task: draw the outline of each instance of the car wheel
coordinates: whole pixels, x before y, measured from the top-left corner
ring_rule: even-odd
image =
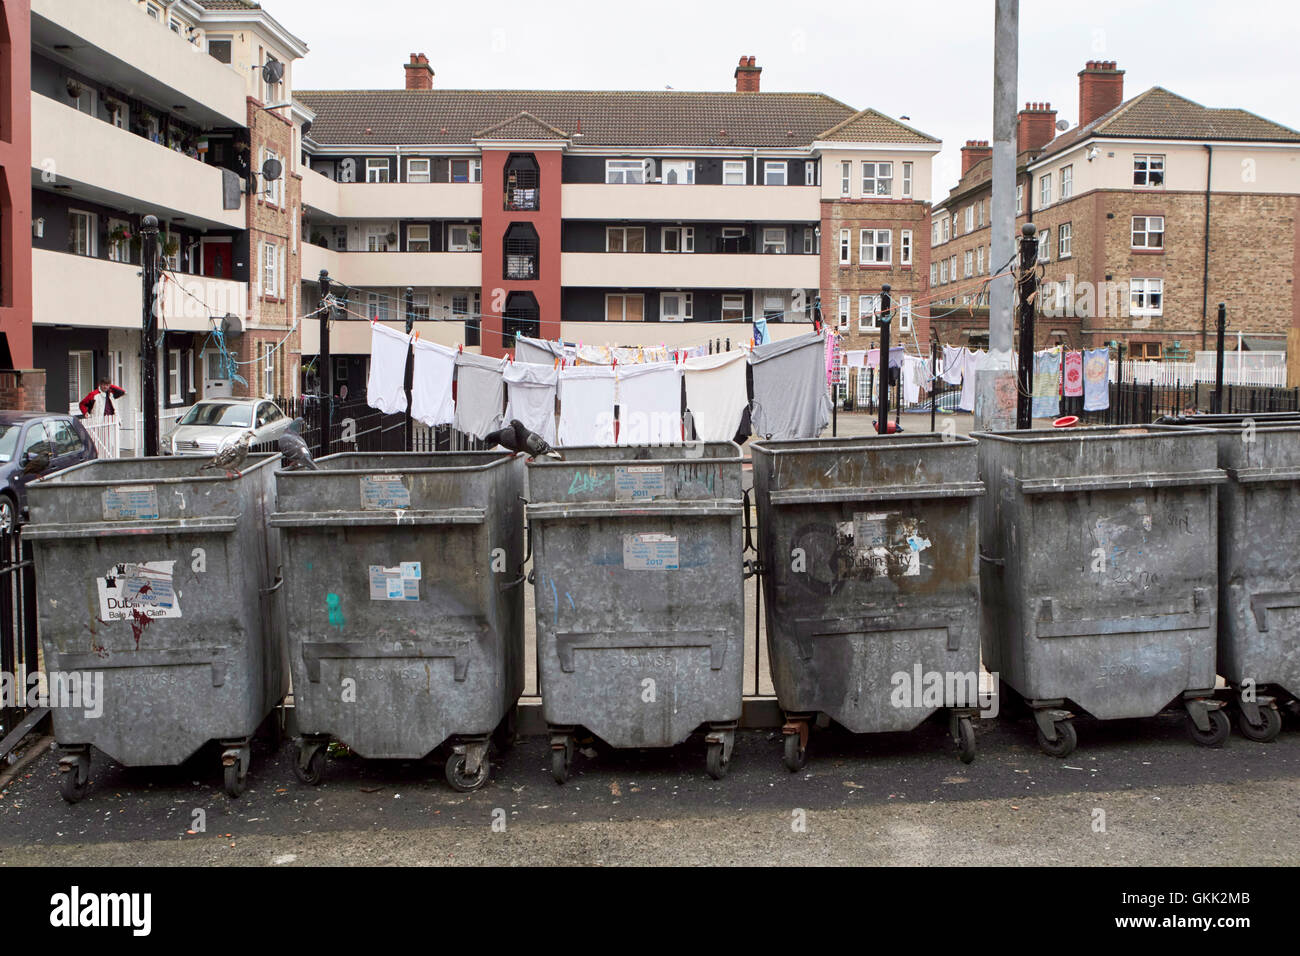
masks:
[[[17,520],[17,506],[13,498],[7,494],[0,494],[0,534],[12,534],[16,528]]]

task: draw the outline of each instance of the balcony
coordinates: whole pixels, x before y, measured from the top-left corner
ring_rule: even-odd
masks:
[[[304,282],[315,282],[321,269],[329,270],[330,278],[354,287],[426,287],[449,286],[478,288],[482,283],[481,253],[458,252],[453,253],[337,252],[304,242],[301,248],[301,273]]]
[[[336,219],[479,219],[482,214],[482,186],[478,183],[341,183],[333,181],[313,170],[302,168],[302,194],[304,206]]]
[[[52,169],[56,185],[69,185],[73,194],[94,202],[169,217],[185,217],[188,225],[203,228],[245,228],[243,201],[240,209],[223,210],[223,170],[203,163],[41,95],[32,94],[32,173],[34,185],[49,188],[43,177]]]
[[[814,222],[820,220],[821,187],[633,184],[566,184],[562,186],[563,217],[570,219],[622,219],[639,220]]]
[[[48,250],[34,249],[32,270],[34,324],[45,326],[60,325],[112,329],[140,329],[142,317],[142,283],[139,266]],[[169,331],[211,331],[210,316],[223,316],[227,313],[242,316],[247,314],[247,284],[241,282],[197,276],[179,276],[179,281],[190,294],[179,291],[170,281],[165,284],[161,316]]]
[[[335,355],[369,355],[371,351],[372,333],[368,322],[345,315],[343,321],[337,320],[332,323],[330,330],[330,352]],[[465,321],[461,319],[435,321],[416,321],[413,330],[419,332],[421,340],[452,347],[465,343]],[[315,318],[300,323],[300,355],[315,355],[319,353],[319,320]],[[398,331],[405,331],[404,321],[390,320],[381,323]],[[478,352],[479,348],[465,344],[465,351]]]
[[[629,288],[652,287],[685,288],[818,288],[820,283],[819,256],[811,255],[609,253],[562,253],[561,258],[561,282],[563,286]]]

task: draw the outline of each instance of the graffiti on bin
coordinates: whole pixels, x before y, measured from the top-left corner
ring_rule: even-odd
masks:
[[[793,581],[817,594],[834,595],[848,581],[921,577],[934,563],[923,554],[933,547],[921,518],[896,512],[855,512],[849,521],[807,523],[795,532],[789,548]]]

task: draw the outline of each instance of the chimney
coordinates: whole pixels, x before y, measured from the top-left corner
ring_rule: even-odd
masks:
[[[974,165],[992,156],[992,151],[988,141],[968,140],[962,150],[962,163],[961,174],[963,178]]]
[[[1123,100],[1123,79],[1124,71],[1116,70],[1116,61],[1089,61],[1083,70],[1078,73],[1079,81],[1079,125],[1084,126],[1118,106]]]
[[[760,76],[762,68],[755,65],[755,56],[741,56],[734,74],[736,84],[735,88],[736,92],[760,92]]]
[[[1057,136],[1055,126],[1057,113],[1048,103],[1044,102],[1025,103],[1025,108],[1018,114],[1017,129],[1017,153],[1040,149]]]
[[[405,73],[405,89],[410,90],[431,90],[433,86],[434,71],[430,65],[427,56],[423,53],[410,53],[410,62],[404,65]]]

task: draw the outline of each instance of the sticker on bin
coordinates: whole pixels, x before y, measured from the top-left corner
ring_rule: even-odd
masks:
[[[105,489],[102,493],[102,506],[104,520],[158,520],[158,500],[155,485],[145,486],[125,486]]]
[[[651,500],[666,495],[666,489],[663,465],[657,466],[615,466],[615,500]]]
[[[401,475],[372,475],[360,477],[361,504],[362,510],[375,510],[390,511],[410,508],[410,493]]]
[[[644,533],[623,535],[623,567],[628,570],[677,570],[679,566],[678,540],[676,536],[659,533]]]
[[[177,595],[173,586],[173,571],[175,560],[117,564],[97,580],[101,621],[170,618],[182,617]]]
[[[421,562],[402,562],[398,567],[388,567],[373,565],[369,566],[369,591],[371,600],[412,601],[419,601],[419,585],[421,578]]]

